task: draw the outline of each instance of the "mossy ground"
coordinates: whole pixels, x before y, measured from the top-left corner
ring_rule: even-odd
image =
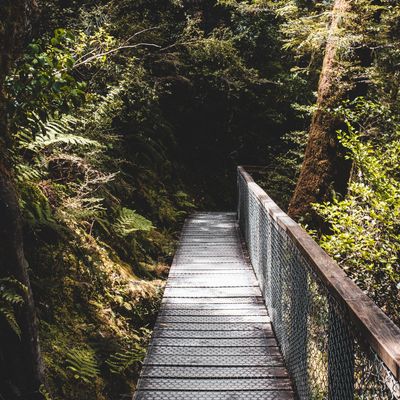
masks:
[[[40,251],[31,249],[31,264],[35,294],[40,324],[40,337],[51,400],[110,400],[130,397],[134,389],[151,330],[162,294],[164,282],[156,274],[162,274],[168,269],[167,265],[145,262],[140,262],[140,270],[147,270],[147,276],[153,276],[152,280],[141,280],[133,271],[133,267],[122,261],[112,249],[89,235],[79,232],[75,239],[65,242],[40,245]],[[173,247],[172,238],[155,232],[153,236],[166,243]]]

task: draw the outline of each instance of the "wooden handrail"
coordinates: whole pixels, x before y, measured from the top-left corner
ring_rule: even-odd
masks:
[[[307,261],[313,270],[321,280],[330,294],[342,305],[349,318],[357,327],[363,339],[367,342],[397,379],[400,380],[400,328],[357,286],[331,257],[313,240],[311,236],[284,212],[276,204],[261,187],[257,185],[244,166],[238,166],[238,172],[246,182],[259,202],[278,225],[284,230]]]

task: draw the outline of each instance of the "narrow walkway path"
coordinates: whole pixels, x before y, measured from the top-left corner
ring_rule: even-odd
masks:
[[[294,398],[288,377],[254,273],[243,252],[234,213],[197,213],[187,220],[183,228],[180,244],[171,269],[159,315],[156,324],[152,340],[134,399],[144,400],[290,400]]]

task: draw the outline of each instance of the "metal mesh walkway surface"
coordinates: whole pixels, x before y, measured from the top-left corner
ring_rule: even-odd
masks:
[[[234,213],[196,213],[185,221],[178,250],[173,262],[152,339],[134,398],[138,400],[286,400],[294,399],[291,383],[284,365],[254,272],[244,254]]]

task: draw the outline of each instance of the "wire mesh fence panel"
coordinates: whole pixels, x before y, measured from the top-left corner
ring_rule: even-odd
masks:
[[[400,399],[400,385],[398,380],[393,375],[382,361],[377,355],[369,346],[365,344],[361,338],[357,338],[355,341],[355,358],[354,385],[354,399],[358,400],[371,399],[394,400]]]
[[[382,350],[379,341],[389,343],[390,350],[384,350],[391,354],[399,354],[399,359],[393,356],[391,360],[396,366],[400,362],[399,348],[400,344],[400,332],[388,318],[384,317],[382,335],[388,330],[399,343],[392,343],[386,337],[378,338],[360,323],[362,318],[357,319],[348,311],[351,307],[347,304],[345,296],[341,297],[340,283],[334,288],[329,280],[334,281],[336,272],[326,281],[322,279],[317,267],[308,260],[316,255],[305,254],[294,239],[289,227],[295,225],[250,178],[243,169],[239,168],[238,179],[238,209],[239,225],[248,249],[249,256],[257,277],[290,376],[296,391],[297,398],[303,400],[358,400],[364,399],[373,400],[400,399],[400,387],[398,369],[392,365],[390,369],[378,354]],[[354,294],[354,299],[364,299],[365,296],[358,287]],[[326,267],[321,264],[321,271]],[[383,317],[380,312],[378,320]],[[314,242],[313,249],[318,247]]]

